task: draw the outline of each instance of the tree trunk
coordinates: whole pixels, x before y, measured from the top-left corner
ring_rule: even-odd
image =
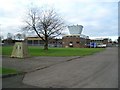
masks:
[[[48,41],[46,41],[44,45],[44,50],[48,50]]]
[[[46,35],[45,38],[44,50],[48,50],[48,37]]]
[[[45,29],[45,41],[44,50],[48,50],[48,38],[47,33],[47,29]]]

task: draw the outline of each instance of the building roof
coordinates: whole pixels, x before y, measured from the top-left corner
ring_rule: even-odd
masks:
[[[25,39],[30,40],[43,40],[39,37],[28,37]],[[53,39],[55,39],[54,37]],[[60,39],[59,38],[59,40],[60,40]]]
[[[97,38],[93,39],[90,40],[100,40],[109,39],[107,38]]]
[[[43,40],[39,37],[28,37],[25,39],[30,40]]]

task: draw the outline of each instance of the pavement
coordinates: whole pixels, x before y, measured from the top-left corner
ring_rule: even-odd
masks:
[[[24,75],[17,75],[15,76],[6,78],[2,78],[2,88],[38,88],[38,87],[30,85],[25,85],[27,84],[22,83],[22,81],[24,77]]]
[[[34,71],[36,72],[31,72],[26,74],[23,80],[23,84],[24,82],[25,84],[39,87],[44,88],[118,88],[118,52],[118,48],[107,48],[105,51],[98,53],[94,55],[88,56],[81,58],[75,59],[71,61],[58,64],[51,66],[51,67],[40,70]]]
[[[77,56],[75,57],[35,57],[23,59],[11,58],[7,57],[3,57],[2,62],[4,67],[13,68],[15,68],[19,71],[26,72],[26,74],[14,76],[14,77],[3,78],[2,80],[3,82],[3,88],[117,88],[118,86],[118,55],[117,48],[107,48],[105,51],[88,56],[82,57]]]
[[[69,57],[34,57],[22,59],[15,58],[5,57],[2,58],[2,66],[6,67],[7,68],[14,68],[19,71],[26,72],[32,72],[36,70],[37,69],[41,69],[46,68],[53,65],[68,61],[73,59],[80,58],[79,56],[73,56]]]
[[[2,81],[0,77],[0,79],[2,82],[2,88],[38,88],[38,87],[30,85],[25,85],[27,84],[22,83],[22,81],[24,77],[25,73],[35,72],[37,70],[38,70],[42,69],[47,68],[53,65],[65,62],[78,58],[80,58],[79,56],[71,57],[34,57],[22,59],[14,58],[12,58],[4,56],[2,58],[2,65],[3,67],[17,69],[15,70],[22,72],[26,72],[24,73],[19,75],[14,76],[5,78],[2,78]],[[10,76],[12,75],[7,75]]]

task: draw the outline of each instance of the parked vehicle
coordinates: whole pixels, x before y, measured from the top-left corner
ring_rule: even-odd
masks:
[[[97,47],[100,48],[104,48],[108,45],[104,44],[98,44]]]

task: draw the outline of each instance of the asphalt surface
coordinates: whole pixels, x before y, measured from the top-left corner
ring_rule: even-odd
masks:
[[[38,87],[30,85],[27,85],[23,83],[22,82],[24,75],[18,75],[16,76],[5,78],[2,79],[2,88],[38,88]]]
[[[24,78],[23,81],[24,84],[35,86],[42,88],[118,88],[118,49],[116,48],[107,48],[105,51],[98,53],[94,55],[88,56],[81,58],[75,59],[71,61],[65,62],[58,64],[53,65],[48,68],[45,68],[41,70],[35,70],[37,71],[27,73]]]
[[[33,70],[45,68],[50,66],[64,62],[68,61],[66,60],[76,59],[74,58],[79,58],[79,56],[75,56],[71,57],[73,56],[69,57],[35,57],[22,59],[14,58],[6,57],[6,56],[2,58],[2,66],[8,68],[14,68],[18,71],[27,72],[35,71]]]
[[[48,68],[53,65],[59,64],[64,62],[68,62],[66,61],[74,59],[76,58],[80,58],[78,56],[72,57],[36,57],[21,59],[16,58],[12,58],[4,56],[3,55],[1,62],[2,60],[2,65],[3,67],[16,69],[18,71],[24,72],[28,73],[33,72],[37,70],[44,69],[44,68]],[[12,77],[0,78],[0,81],[2,81],[2,85],[0,82],[0,87],[5,88],[38,88],[38,87],[30,85],[25,85],[27,84],[22,83],[23,77],[24,79],[24,73],[23,75],[19,75],[13,76]]]

